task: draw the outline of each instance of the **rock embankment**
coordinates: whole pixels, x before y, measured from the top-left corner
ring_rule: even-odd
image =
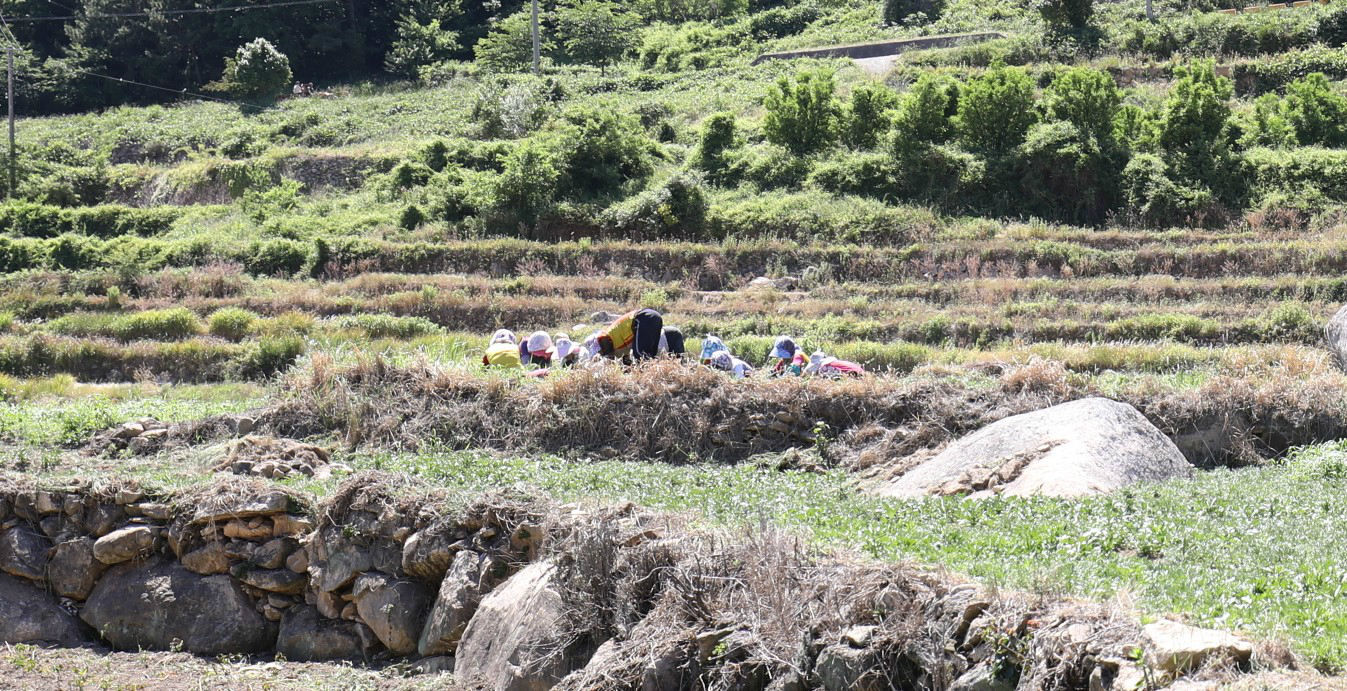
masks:
[[[1170,679],[1222,659],[1248,665],[1252,649],[1240,638],[1168,624],[1146,627],[1099,606],[1002,594],[910,567],[843,559],[803,549],[795,538],[768,532],[732,539],[695,530],[673,517],[622,507],[559,506],[541,498],[491,494],[469,504],[410,485],[405,478],[368,473],[350,478],[323,504],[254,479],[223,474],[207,487],[172,496],[154,496],[132,486],[35,487],[12,481],[0,485],[0,636],[7,643],[102,644],[120,649],[183,650],[208,656],[277,653],[292,661],[414,661],[418,670],[453,670],[455,684],[488,689],[770,688],[791,689],[978,688],[1134,688],[1136,680]],[[1149,670],[1136,660],[1162,661]]]
[[[965,495],[979,499],[996,495],[1074,497],[1110,492],[1135,482],[1191,477],[1192,467],[1173,442],[1130,405],[1095,396],[1000,420],[951,444],[940,453],[877,489],[884,496]]]

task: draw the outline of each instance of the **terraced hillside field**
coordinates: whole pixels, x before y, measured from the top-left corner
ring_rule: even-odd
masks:
[[[525,678],[537,688],[1155,688],[1181,680],[1244,688],[1332,688],[1346,669],[1347,377],[1325,329],[1347,301],[1347,57],[1347,3],[1225,13],[1215,3],[1141,2],[752,2],[544,3],[544,74],[528,75],[518,2],[463,10],[407,4],[397,35],[360,39],[373,68],[327,65],[326,43],[290,56],[294,80],[320,80],[320,94],[258,104],[226,89],[210,100],[96,91],[105,73],[142,81],[140,53],[182,57],[161,24],[138,27],[144,46],[74,21],[58,36],[15,23],[28,106],[53,114],[19,119],[18,180],[0,211],[0,616],[43,616],[45,637],[5,631],[0,670],[22,687],[75,683],[161,687],[506,687]],[[1013,496],[1027,465],[1095,429],[1035,445],[1008,464],[902,497],[894,484],[1004,420],[1100,396],[1129,405],[1176,473],[1081,497]],[[636,307],[654,308],[687,335],[691,354],[712,334],[757,370],[742,380],[689,359],[557,369],[545,378],[481,366],[494,331],[566,333],[577,342]],[[974,31],[1001,31],[1007,38],[904,53],[882,74],[840,58],[751,62],[763,52]],[[866,367],[861,379],[767,377],[777,336]],[[603,58],[582,51],[570,24],[579,15],[625,27],[630,43]],[[1170,655],[1158,640],[1169,621],[1235,634],[1193,656]],[[171,603],[200,598],[226,626],[195,630]],[[549,627],[541,671],[491,657],[538,648],[532,625]],[[182,19],[177,30],[214,38],[242,30]],[[161,608],[152,628],[118,603],[142,600]],[[369,36],[393,20],[352,2]],[[178,600],[139,595],[152,579],[173,584]],[[209,80],[157,65],[195,95]],[[507,593],[540,612],[533,622],[511,617]],[[92,647],[57,652],[28,645],[51,637]],[[1120,428],[1101,436],[1139,463]]]

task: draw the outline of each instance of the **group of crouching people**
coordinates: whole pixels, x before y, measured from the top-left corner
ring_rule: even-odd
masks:
[[[483,365],[496,368],[526,368],[531,376],[545,376],[553,369],[607,362],[630,364],[660,357],[686,359],[686,343],[682,331],[677,326],[665,326],[662,315],[656,310],[644,308],[621,315],[577,344],[567,334],[559,333],[554,336],[545,331],[537,331],[522,339],[506,328],[494,333],[483,356]],[[769,355],[771,361],[768,376],[785,376],[860,377],[866,373],[860,364],[831,357],[819,350],[808,356],[790,337],[783,336],[776,339]],[[756,368],[732,353],[722,339],[708,334],[701,342],[700,362],[706,367],[730,373],[735,379],[751,376]]]

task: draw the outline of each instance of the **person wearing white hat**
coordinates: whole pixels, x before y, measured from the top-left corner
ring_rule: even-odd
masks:
[[[833,378],[839,378],[843,376],[860,377],[864,376],[865,370],[860,364],[828,356],[822,351],[816,351],[810,358],[810,362],[804,369],[803,373]]]
[[[501,329],[494,334],[489,342],[483,357],[483,365],[488,367],[517,368],[521,366],[519,351],[516,345],[516,336],[511,330]]]
[[[721,350],[714,353],[710,359],[709,366],[715,369],[731,372],[735,379],[742,379],[752,372],[753,368],[744,361],[731,355],[727,350]]]
[[[545,331],[535,331],[520,345],[520,358],[523,365],[534,365],[545,368],[549,366],[551,358],[550,351],[553,346],[552,337]]]
[[[582,348],[563,333],[557,333],[554,339],[554,344],[551,350],[551,361],[553,365],[563,367],[571,367],[579,361]]]

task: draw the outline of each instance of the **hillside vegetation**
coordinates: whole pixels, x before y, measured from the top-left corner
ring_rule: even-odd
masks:
[[[1347,669],[1340,541],[1347,380],[1324,341],[1324,325],[1347,301],[1347,0],[1268,11],[1220,12],[1241,2],[1145,2],[916,0],[544,0],[541,74],[532,74],[527,6],[517,0],[483,3],[425,0],[322,2],[205,13],[193,2],[84,1],[70,19],[56,2],[0,0],[19,50],[17,182],[0,205],[0,467],[43,489],[87,481],[186,492],[235,471],[233,438],[255,430],[333,460],[330,474],[240,470],[329,503],[348,473],[375,469],[466,492],[533,489],[579,503],[630,501],[734,530],[767,523],[883,561],[917,560],[1010,589],[1118,601],[1143,620],[1168,614],[1289,646],[1303,667],[1337,675]],[[912,459],[1007,416],[1099,394],[1132,404],[1175,442],[1197,476],[1085,499],[885,499],[865,491]],[[654,307],[688,336],[690,353],[711,333],[757,367],[780,334],[868,368],[859,381],[737,381],[693,364],[557,372],[543,381],[481,368],[483,348],[494,330],[566,332],[576,341],[636,306]],[[841,58],[753,61],[765,52],[978,31],[1006,37],[902,53],[880,69]],[[140,419],[141,442],[115,436],[122,423]],[[312,96],[292,93],[293,82],[317,84]]]

